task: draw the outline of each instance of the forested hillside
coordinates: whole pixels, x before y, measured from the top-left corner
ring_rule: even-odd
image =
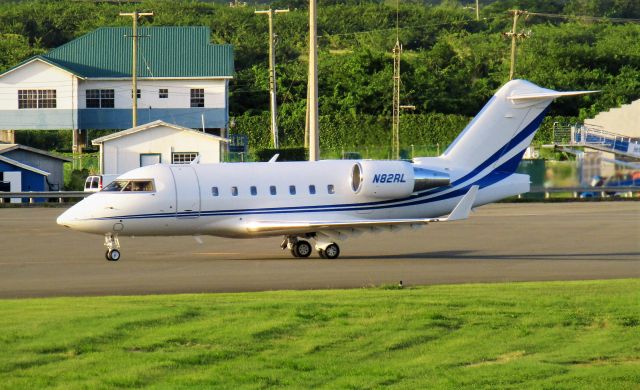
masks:
[[[501,34],[511,29],[512,19],[507,10],[518,7],[538,14],[521,17],[518,30],[530,32],[529,38],[519,41],[517,75],[546,87],[564,90],[579,89],[602,90],[601,94],[561,100],[552,106],[551,116],[583,118],[640,97],[640,2],[636,0],[502,0],[494,2],[482,1],[481,20],[475,21],[475,11],[462,6],[471,3],[446,0],[435,6],[433,1],[402,1],[399,8],[399,36],[404,48],[402,63],[403,101],[418,107],[414,112],[402,114],[402,144],[431,145],[448,143],[502,83],[508,81],[510,41]],[[254,6],[236,7],[208,2],[144,1],[138,4],[97,3],[88,1],[32,1],[0,2],[0,72],[30,56],[47,51],[100,26],[128,25],[131,19],[119,17],[117,13],[136,9],[154,11],[155,17],[143,20],[144,25],[202,25],[211,27],[213,42],[234,44],[236,76],[231,87],[230,106],[235,125],[232,131],[249,134],[252,147],[268,146],[267,18],[254,14]],[[320,1],[318,10],[320,105],[322,137],[321,145],[326,148],[388,145],[390,140],[393,65],[391,51],[396,39],[396,1]],[[305,111],[307,56],[307,22],[306,1],[271,1],[279,8],[290,6],[292,11],[275,17],[279,90],[281,140],[289,146],[302,145]],[[548,125],[537,140],[544,141],[549,137]]]

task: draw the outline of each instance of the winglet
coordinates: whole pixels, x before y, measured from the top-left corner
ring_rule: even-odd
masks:
[[[477,194],[479,187],[478,185],[473,185],[467,193],[460,201],[446,219],[446,221],[451,221],[467,219],[469,215]]]

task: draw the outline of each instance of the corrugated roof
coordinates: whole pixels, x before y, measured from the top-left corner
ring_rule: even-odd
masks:
[[[161,120],[158,120],[125,130],[117,132],[101,137],[92,140],[92,145],[99,145],[107,141],[139,132],[162,126],[168,127],[180,131],[185,131],[194,133],[200,136],[211,138],[223,142],[229,142],[229,140],[212,134],[209,134],[189,128],[178,125],[165,122]]]
[[[50,175],[50,173],[31,166],[20,162],[1,155],[0,156],[0,161],[31,171],[42,175],[46,176]]]
[[[0,143],[0,154],[3,154],[13,150],[19,149],[46,156],[57,159],[67,162],[72,162],[72,159],[47,152],[47,151],[23,145],[18,144],[4,143]]]
[[[182,78],[230,77],[234,75],[233,53],[233,45],[210,44],[210,28],[190,26],[186,27],[139,27],[137,77]],[[132,32],[131,27],[102,27],[53,50],[41,57],[46,59],[73,73],[86,78],[131,78]]]

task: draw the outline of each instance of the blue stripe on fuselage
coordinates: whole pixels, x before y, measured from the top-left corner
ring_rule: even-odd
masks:
[[[422,199],[448,190],[474,177],[516,147],[523,141],[537,130],[548,110],[544,109],[534,120],[496,152],[467,174],[451,183],[449,186],[432,189],[400,199],[361,203],[353,203],[329,205],[301,206],[266,208],[215,210],[196,212],[142,214],[99,218],[97,219],[135,219],[198,216],[212,216],[257,214],[292,213],[311,212],[326,212],[383,209],[408,206],[439,201],[464,195],[472,185],[476,184],[483,188],[495,183],[514,173],[524,153],[524,149],[506,162],[475,182],[442,195],[426,199]],[[417,201],[408,202],[417,198]]]

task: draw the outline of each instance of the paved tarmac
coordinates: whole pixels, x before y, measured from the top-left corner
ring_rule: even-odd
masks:
[[[295,259],[279,248],[280,238],[243,240],[203,237],[204,244],[199,244],[191,237],[175,237],[121,238],[122,259],[117,262],[105,261],[102,237],[68,230],[55,224],[55,218],[65,210],[61,208],[0,208],[0,298],[22,297],[182,293],[292,289],[351,288],[400,282],[410,285],[454,283],[625,278],[640,278],[640,202],[600,202],[595,203],[515,204],[496,204],[479,208],[467,221],[433,224],[421,229],[363,235],[341,242],[342,257],[337,260],[321,260],[314,254],[310,259]]]

